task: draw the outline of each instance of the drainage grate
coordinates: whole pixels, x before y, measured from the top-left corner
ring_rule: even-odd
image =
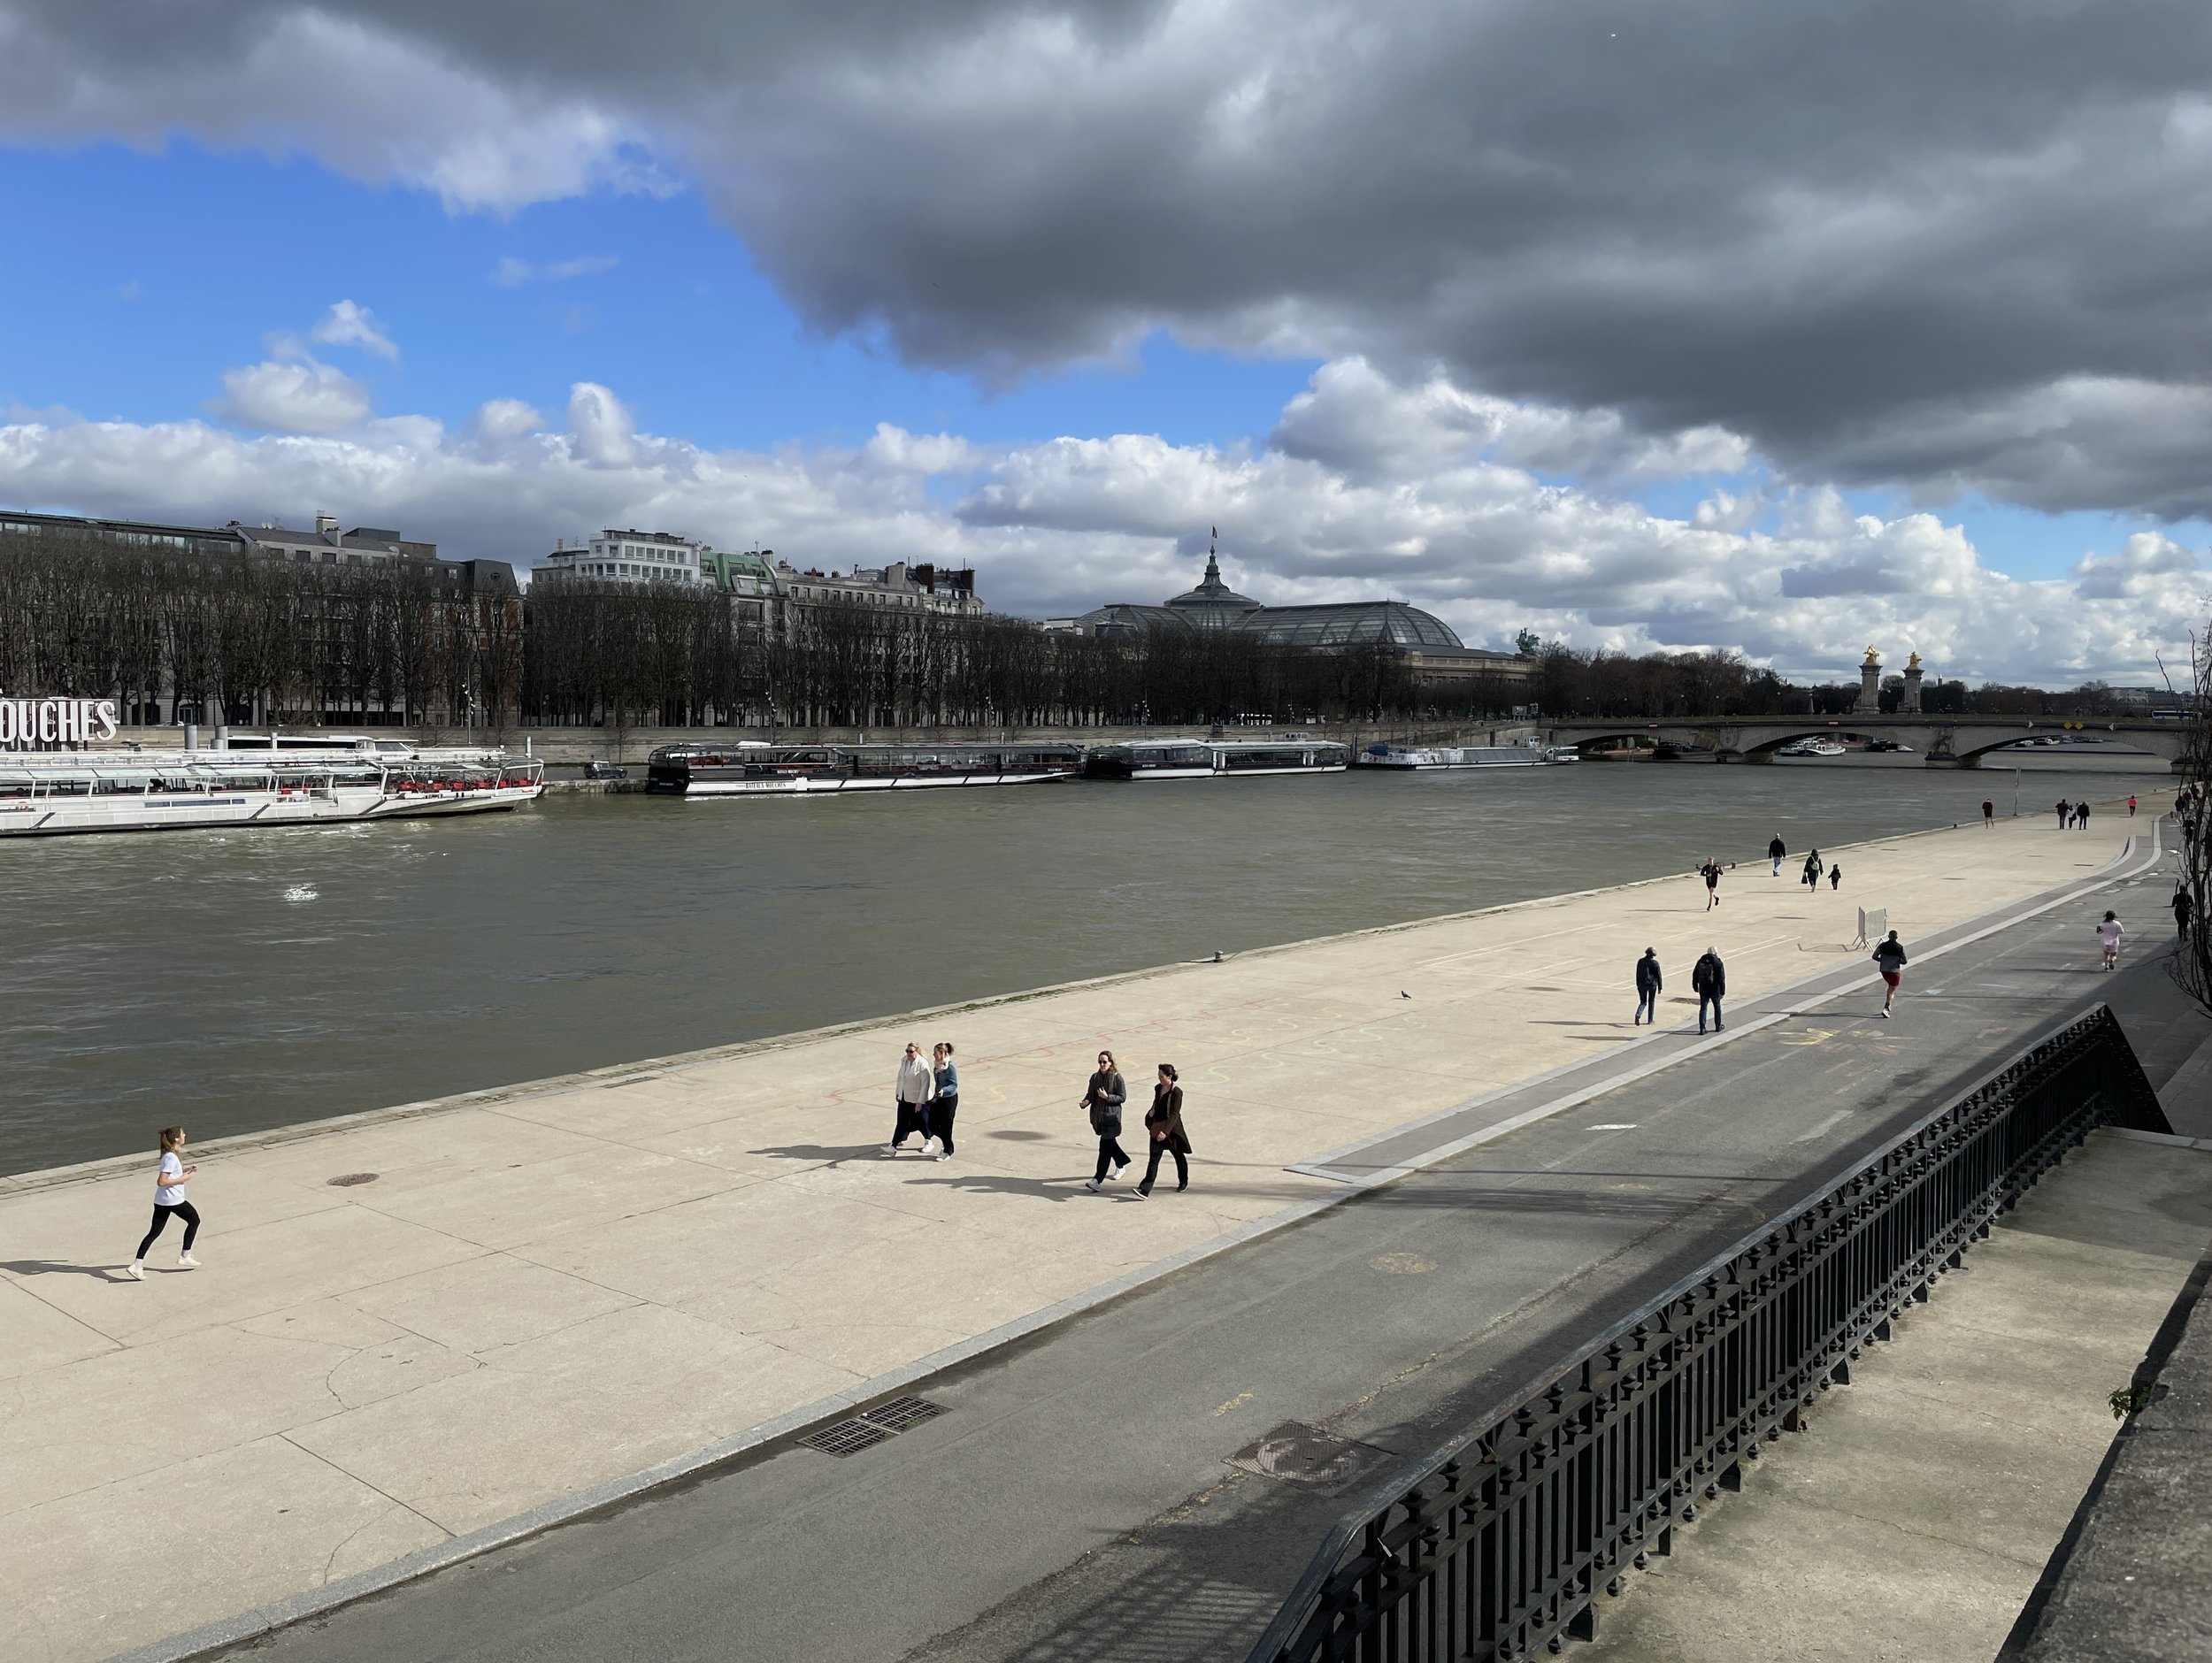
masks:
[[[357,1172],[337,1176],[326,1181],[328,1185],[335,1187],[351,1187],[368,1184],[376,1180],[380,1175],[373,1172]]]
[[[834,1424],[798,1441],[803,1445],[834,1456],[844,1457],[887,1440],[894,1435],[892,1430],[872,1424],[864,1419],[853,1418]]]
[[[862,1418],[894,1432],[902,1431],[914,1425],[943,1413],[942,1406],[918,1397],[908,1395],[862,1412]]]

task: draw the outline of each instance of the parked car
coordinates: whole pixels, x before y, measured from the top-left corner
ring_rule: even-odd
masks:
[[[588,760],[584,765],[584,778],[588,779],[603,779],[614,780],[626,779],[629,777],[626,766],[603,760]]]

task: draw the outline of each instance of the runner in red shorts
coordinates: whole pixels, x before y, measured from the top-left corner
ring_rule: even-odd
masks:
[[[1881,1017],[1889,1018],[1892,1014],[1892,1006],[1901,982],[1901,970],[1909,962],[1907,954],[1899,939],[1897,931],[1893,930],[1876,948],[1871,955],[1886,986],[1885,1002],[1880,1012]]]

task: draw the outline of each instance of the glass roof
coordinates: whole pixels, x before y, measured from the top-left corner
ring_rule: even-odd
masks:
[[[1462,648],[1463,644],[1448,625],[1432,615],[1401,602],[1379,601],[1265,608],[1240,618],[1240,627],[1276,645],[1318,648],[1365,643],[1384,643],[1404,648]]]

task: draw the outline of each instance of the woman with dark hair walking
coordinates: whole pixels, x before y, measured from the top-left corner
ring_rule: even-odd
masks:
[[[1132,1161],[1118,1141],[1122,1127],[1122,1107],[1126,1097],[1126,1087],[1110,1051],[1102,1050],[1080,1106],[1087,1110],[1091,1126],[1100,1141],[1096,1173],[1085,1187],[1097,1193],[1110,1176],[1117,1175]]]
[[[1156,1179],[1164,1153],[1172,1153],[1176,1164],[1178,1193],[1187,1189],[1189,1179],[1187,1158],[1193,1150],[1185,1131],[1181,1115],[1183,1099],[1177,1069],[1170,1063],[1158,1064],[1154,1100],[1144,1118],[1151,1139],[1147,1171],[1133,1193],[1137,1199],[1148,1199]]]
[[[1801,881],[1805,885],[1816,891],[1818,881],[1826,867],[1816,847],[1810,851],[1803,865]]]
[[[924,1112],[924,1130],[939,1143],[935,1159],[941,1162],[950,1158],[954,1152],[953,1128],[958,1105],[958,1071],[953,1059],[955,1048],[951,1042],[940,1042],[933,1048],[933,1094]],[[924,1147],[926,1153],[928,1140],[926,1137]]]
[[[184,1195],[185,1185],[196,1171],[196,1165],[185,1165],[181,1157],[187,1137],[185,1127],[165,1128],[158,1133],[159,1153],[152,1223],[139,1245],[127,1272],[131,1278],[142,1281],[144,1257],[163,1232],[172,1214],[182,1219],[185,1227],[179,1261],[180,1268],[192,1268],[200,1265],[191,1252],[200,1222],[199,1214]]]

